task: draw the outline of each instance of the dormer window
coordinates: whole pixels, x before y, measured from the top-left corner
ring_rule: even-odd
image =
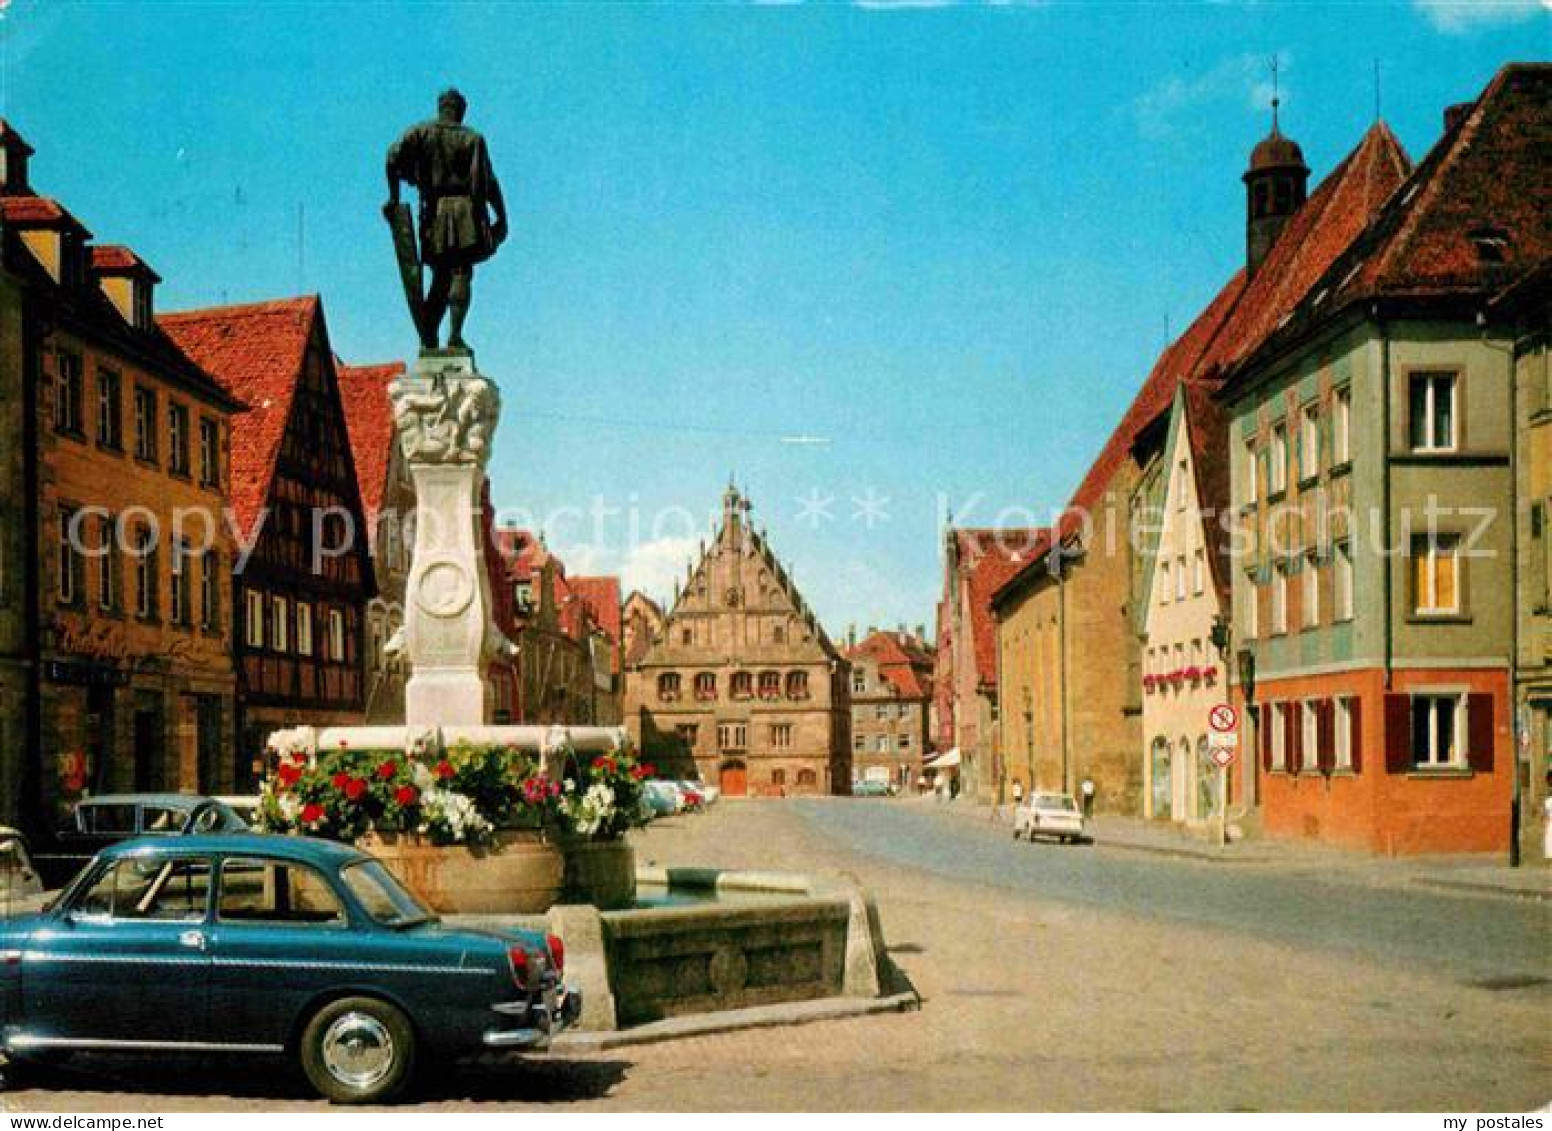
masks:
[[[150,328],[152,321],[152,287],[146,279],[135,280],[132,289],[132,323],[135,328],[143,330]]]
[[[1501,264],[1507,261],[1509,246],[1509,234],[1506,229],[1499,227],[1481,227],[1466,233],[1475,248],[1480,264]]]

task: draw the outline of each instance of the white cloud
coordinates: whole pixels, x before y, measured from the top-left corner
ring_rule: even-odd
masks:
[[[1447,34],[1464,34],[1486,27],[1524,21],[1534,16],[1537,12],[1552,13],[1552,0],[1413,0],[1415,6],[1435,29]]]
[[[1133,103],[1138,129],[1146,138],[1160,139],[1172,136],[1205,108],[1213,104],[1237,103],[1251,110],[1269,112],[1273,89],[1270,64],[1274,56],[1246,52],[1223,59],[1207,70],[1193,76],[1171,76],[1143,93]],[[1293,57],[1286,51],[1275,54],[1278,65],[1278,90],[1284,103],[1288,102],[1289,86],[1287,77]]]
[[[687,563],[699,555],[701,543],[697,537],[665,537],[631,547],[623,556],[608,546],[584,542],[572,543],[554,547],[557,556],[564,562],[568,576],[618,575],[624,595],[638,589],[659,601],[667,601],[672,595],[674,584],[683,581]]]

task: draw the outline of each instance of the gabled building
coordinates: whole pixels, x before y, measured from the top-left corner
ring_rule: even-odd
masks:
[[[922,761],[932,752],[931,711],[935,654],[919,629],[914,635],[901,628],[896,632],[872,630],[859,642],[850,643],[845,655],[851,666],[851,720],[853,781],[885,782],[905,792],[922,776]]]
[[[935,684],[941,682],[948,690],[939,714],[948,718],[939,765],[952,769],[957,758],[959,778],[968,796],[995,798],[1024,764],[1023,747],[1004,748],[997,725],[1002,707],[1020,711],[1023,704],[1002,698],[996,621],[992,609],[993,594],[1025,566],[1046,535],[1045,529],[993,529],[949,528],[944,535],[944,586]]]
[[[334,725],[362,722],[366,703],[365,611],[376,590],[366,534],[369,528],[357,482],[336,363],[319,297],[306,297],[169,314],[158,320],[169,336],[231,395],[249,406],[233,420],[230,504],[240,543],[233,576],[239,715],[238,788],[252,788],[269,733],[301,724]]]
[[[653,642],[661,638],[665,624],[665,617],[661,606],[641,591],[635,590],[627,597],[622,610],[622,665],[627,667],[639,662]]]
[[[1232,574],[1235,637],[1254,662],[1255,684],[1240,691],[1257,709],[1243,744],[1257,752],[1263,822],[1269,833],[1392,853],[1490,851],[1508,846],[1513,772],[1511,665],[1513,630],[1513,330],[1493,318],[1491,299],[1552,255],[1552,203],[1545,159],[1552,150],[1552,65],[1506,66],[1474,103],[1447,110],[1445,134],[1363,230],[1250,355],[1233,366],[1220,398],[1230,418],[1231,498],[1247,549]]]
[[[0,121],[0,216],[4,242],[0,286],[0,343],[9,376],[4,392],[6,497],[0,504],[0,618],[8,662],[1,671],[5,818],[50,833],[62,808],[86,793],[120,789],[230,789],[234,691],[227,580],[235,544],[222,518],[228,484],[228,422],[239,403],[178,349],[154,322],[156,272],[128,247],[93,245],[91,234],[61,203],[33,192],[28,175],[32,149],[11,126]]]
[[[376,589],[366,608],[364,716],[367,724],[395,724],[405,719],[405,686],[408,674],[406,661],[388,654],[387,645],[403,627],[405,591],[413,547],[414,486],[396,434],[387,385],[406,371],[403,363],[351,366],[335,358],[339,387],[364,515]]]
[[[662,634],[626,672],[625,723],[648,759],[667,772],[715,783],[729,796],[846,793],[851,783],[847,663],[830,641],[763,534],[749,525],[749,503],[731,486],[724,496],[721,524],[666,614]]]

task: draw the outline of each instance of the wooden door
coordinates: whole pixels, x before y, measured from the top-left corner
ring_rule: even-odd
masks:
[[[723,765],[719,773],[719,786],[722,796],[747,796],[747,771],[743,762],[731,762]]]

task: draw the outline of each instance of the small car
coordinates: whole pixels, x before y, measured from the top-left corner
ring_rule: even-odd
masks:
[[[217,799],[196,795],[172,793],[149,793],[141,794],[108,794],[82,799],[74,807],[65,825],[56,833],[57,851],[36,853],[48,887],[62,886],[102,848],[138,836],[179,836],[194,833],[239,832],[250,827],[232,808]]]
[[[654,816],[670,816],[680,811],[683,806],[683,800],[677,788],[670,782],[659,780],[652,780],[645,782],[642,791],[643,804],[648,807]]]
[[[32,860],[25,836],[19,830],[6,826],[0,826],[0,915],[9,916],[31,913],[41,909],[47,897],[39,874]]]
[[[1031,843],[1039,836],[1050,836],[1065,842],[1077,842],[1083,840],[1085,821],[1075,799],[1069,794],[1035,792],[1015,810],[1013,832],[1015,840],[1025,834]]]
[[[564,956],[561,940],[534,932],[451,929],[441,922],[375,858],[351,846],[307,838],[237,833],[128,841],[102,851],[47,912],[0,922],[0,1047],[13,1062],[59,1057],[77,1050],[145,1053],[276,1054],[292,1058],[318,1093],[336,1103],[380,1102],[404,1090],[418,1061],[490,1050],[540,1049],[580,1015],[581,995],[563,984]]]
[[[854,782],[852,788],[852,795],[858,797],[889,797],[892,791],[888,782],[874,779],[863,779]]]

